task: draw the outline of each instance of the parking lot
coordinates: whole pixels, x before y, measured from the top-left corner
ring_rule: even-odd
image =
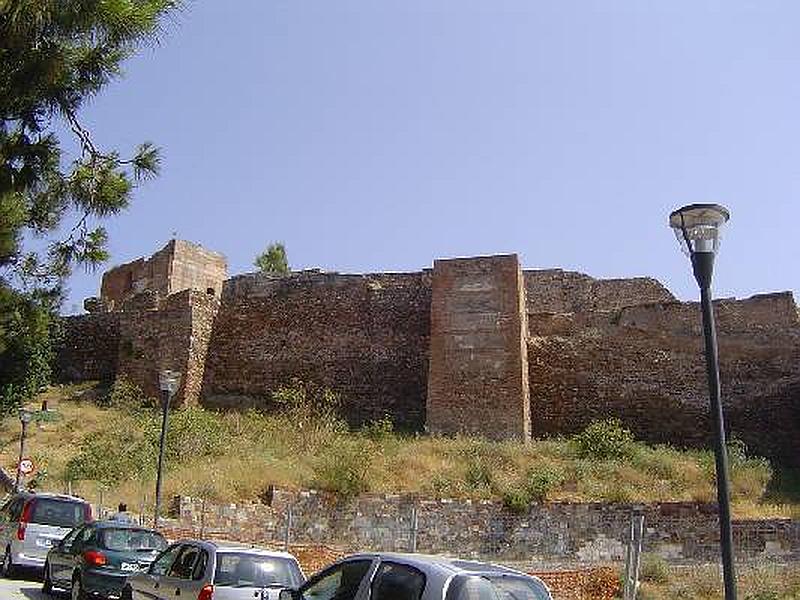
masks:
[[[20,578],[11,580],[0,577],[0,598],[14,600],[22,599],[29,600],[43,600],[47,597],[41,593],[41,581],[35,580],[33,574],[23,574]]]

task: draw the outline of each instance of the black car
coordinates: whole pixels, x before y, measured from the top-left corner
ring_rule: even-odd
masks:
[[[156,531],[120,521],[101,521],[75,528],[48,553],[44,568],[43,592],[48,595],[56,588],[69,590],[73,600],[82,600],[90,598],[119,599],[125,579],[130,575],[147,568],[158,553],[166,547],[167,543],[163,536]]]

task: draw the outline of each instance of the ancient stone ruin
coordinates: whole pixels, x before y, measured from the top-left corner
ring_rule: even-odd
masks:
[[[359,424],[388,415],[398,428],[442,434],[473,433],[496,439],[519,439],[577,432],[595,419],[618,416],[640,439],[691,446],[706,445],[710,437],[699,309],[695,303],[678,302],[660,282],[647,278],[597,280],[581,273],[558,270],[523,270],[516,255],[436,260],[432,269],[409,273],[342,274],[303,270],[282,276],[254,273],[227,277],[225,257],[188,242],[174,240],[156,254],[110,270],[104,275],[100,298],[89,302],[90,314],[64,318],[65,337],[59,352],[59,371],[64,380],[109,380],[124,374],[150,394],[157,395],[157,372],[168,367],[184,374],[178,402],[224,409],[271,406],[271,392],[297,378],[340,393],[349,422]],[[729,428],[753,450],[788,464],[800,464],[797,449],[800,431],[800,318],[791,292],[716,301],[720,340],[723,393]]]

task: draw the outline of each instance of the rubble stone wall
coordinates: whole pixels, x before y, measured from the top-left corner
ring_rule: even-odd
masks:
[[[166,246],[148,258],[142,258],[113,268],[104,273],[101,286],[101,298],[110,308],[119,309],[123,303],[138,294],[147,291],[156,293],[163,297],[187,289],[191,289],[206,292],[219,297],[223,282],[227,276],[227,267],[225,258],[221,255],[190,242],[182,240],[171,240]]]
[[[533,434],[537,436],[576,433],[593,420],[612,416],[619,417],[642,440],[694,446],[709,446],[711,439],[700,311],[696,304],[675,302],[622,308],[616,311],[570,314],[529,314],[528,354],[529,358]],[[730,432],[754,451],[789,464],[798,464],[797,444],[800,419],[800,324],[791,294],[771,294],[740,301],[724,300],[715,303],[718,325],[723,403]]]
[[[674,297],[661,283],[654,279],[643,277],[620,279],[596,279],[582,273],[553,269],[523,271],[527,313],[565,313],[612,310],[647,303],[668,302],[675,301]]]
[[[60,320],[61,337],[56,349],[55,373],[56,379],[63,382],[98,381],[112,381],[116,374],[119,339],[119,313],[96,313],[65,317]]]
[[[225,283],[221,307],[214,325],[206,367],[202,403],[214,408],[270,407],[272,392],[298,378],[307,383],[330,388],[341,396],[345,417],[354,425],[389,415],[400,428],[420,430],[424,427],[427,384],[431,286],[429,273],[350,275],[302,272],[285,277],[256,274],[234,277]]]
[[[112,379],[123,373],[155,396],[158,370],[171,367],[184,373],[184,384],[177,401],[223,409],[250,407],[272,408],[272,392],[298,379],[339,393],[346,417],[354,426],[389,415],[400,429],[438,433],[474,432],[498,439],[575,433],[599,418],[619,417],[641,440],[706,447],[710,432],[700,312],[696,303],[679,303],[657,280],[646,278],[598,280],[583,274],[555,269],[521,271],[516,255],[436,261],[434,269],[415,273],[351,275],[305,271],[282,276],[247,274],[225,280],[225,258],[188,242],[174,240],[152,256],[112,269],[103,278],[102,301],[93,303],[93,314],[64,318],[64,337],[58,349],[57,372],[62,380]],[[723,399],[730,431],[752,450],[791,465],[800,465],[800,318],[790,292],[715,302],[719,333]]]
[[[408,495],[365,495],[346,502],[313,490],[293,491],[272,488],[263,503],[244,505],[214,505],[183,497],[178,499],[173,508],[181,526],[196,531],[203,524],[206,532],[244,541],[259,542],[284,539],[291,519],[290,542],[298,544],[323,544],[341,547],[349,551],[411,551],[415,538],[417,552],[454,554],[464,557],[532,562],[575,561],[588,563],[624,560],[632,515],[644,515],[643,552],[656,553],[673,562],[705,562],[717,560],[719,555],[718,516],[714,505],[688,502],[645,504],[606,503],[553,503],[533,504],[522,514],[512,513],[499,502],[442,499],[427,500]],[[800,559],[800,523],[787,519],[735,520],[733,526],[735,551],[738,560],[795,561]]]

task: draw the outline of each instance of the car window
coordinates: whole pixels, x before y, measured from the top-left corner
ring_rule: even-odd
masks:
[[[173,564],[169,571],[169,576],[182,579],[191,579],[194,566],[200,552],[198,547],[187,545],[182,550]]]
[[[459,575],[453,579],[448,589],[446,600],[553,600],[543,584],[530,577],[491,575],[482,576],[472,575]]]
[[[161,576],[166,574],[182,547],[181,545],[177,544],[168,548],[154,560],[149,570],[149,574]]]
[[[94,541],[95,528],[91,526],[87,526],[80,529],[71,547],[71,551],[76,553],[81,551],[84,546],[89,544]]]
[[[354,600],[360,584],[369,569],[372,563],[368,560],[356,560],[338,564],[313,579],[301,589],[303,600]]]
[[[33,508],[30,520],[32,523],[71,528],[84,523],[85,521],[86,512],[84,503],[52,498],[42,498],[38,497],[33,500]]]
[[[249,552],[218,552],[216,558],[216,566],[214,580],[214,585],[222,587],[259,587],[276,586],[296,588],[302,583],[302,575],[296,562],[289,558],[271,556]]]
[[[391,562],[382,562],[373,580],[371,591],[371,600],[420,600],[425,586],[426,576],[417,569],[410,566]]]
[[[196,581],[203,579],[207,566],[209,557],[207,552],[205,550],[201,550],[199,558],[195,565],[192,575],[192,579]]]
[[[155,531],[139,529],[121,528],[105,528],[100,533],[99,545],[108,550],[122,552],[136,551],[140,552],[157,550],[160,551],[166,547],[167,543],[163,536]]]
[[[76,527],[67,534],[62,540],[61,544],[64,549],[69,549],[72,545],[77,537],[82,531],[82,527]]]

